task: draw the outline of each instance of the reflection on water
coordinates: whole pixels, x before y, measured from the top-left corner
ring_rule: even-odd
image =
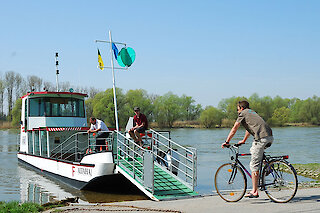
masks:
[[[50,199],[50,195],[41,191],[43,190],[38,186],[34,184],[29,184],[27,188],[26,194],[24,196],[23,192],[25,191],[21,190],[21,201],[24,202],[32,202],[42,204],[53,201]],[[22,187],[21,189],[23,189]]]
[[[79,203],[88,203],[111,202],[133,200],[139,200],[146,199],[146,197],[142,195],[135,195],[111,194],[81,190],[78,190],[58,183],[54,180],[46,176],[43,176],[37,172],[24,165],[20,163],[18,165],[18,174],[20,181],[20,200],[23,202],[35,202],[41,204],[61,200],[72,197],[79,197]]]
[[[61,200],[70,197],[75,197],[71,194],[64,190],[58,185],[52,181],[45,177],[19,163],[17,169],[18,169],[18,173],[20,185],[20,200],[23,202],[35,202],[41,204],[57,200]]]

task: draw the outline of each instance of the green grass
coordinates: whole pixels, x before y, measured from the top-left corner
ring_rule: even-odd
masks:
[[[43,208],[40,204],[32,203],[29,202],[20,204],[18,201],[2,202],[0,200],[0,213],[6,213],[8,212],[13,213],[17,213],[34,212],[40,212],[44,210],[44,206]]]
[[[302,175],[303,176],[312,178],[316,180],[320,180],[320,163],[310,163],[308,164],[293,164],[293,165],[296,170],[298,175]]]
[[[41,212],[50,209],[66,206],[69,203],[64,203],[64,199],[63,201],[59,201],[52,203],[47,203],[42,205],[35,203],[28,202],[24,203],[20,203],[17,201],[4,202],[0,201],[0,213],[22,213]],[[56,210],[57,212],[60,210]]]
[[[320,171],[320,163],[310,163],[306,164],[293,164],[294,167],[307,169],[311,170],[315,170],[316,172],[316,170]]]

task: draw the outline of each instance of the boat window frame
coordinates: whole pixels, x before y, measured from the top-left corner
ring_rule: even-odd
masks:
[[[85,103],[84,99],[79,98],[75,97],[32,97],[28,98],[28,117],[59,117],[80,118],[85,118],[86,116],[85,107]],[[76,110],[71,113],[76,115],[61,115],[61,112],[56,114],[60,114],[58,115],[53,115],[53,109],[54,105],[52,104],[58,104],[55,106],[58,106],[57,111],[61,111],[61,104],[59,103],[54,103],[49,101],[49,99],[56,99],[54,98],[61,99],[66,99],[68,103],[70,102],[74,102],[75,104],[74,109]],[[37,115],[31,115],[31,109],[32,105],[31,101],[36,100],[40,100],[42,101],[38,102],[40,106],[36,106],[38,107],[37,111],[38,111]],[[47,108],[49,104],[50,108],[50,113],[47,113]],[[77,117],[76,114],[80,114]],[[73,104],[72,104],[69,106],[73,106]],[[66,104],[67,107],[69,104]],[[43,107],[43,109],[40,108]],[[78,113],[76,112],[79,111]]]

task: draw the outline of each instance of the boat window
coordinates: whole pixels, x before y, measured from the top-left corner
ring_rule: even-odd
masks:
[[[34,154],[36,155],[40,155],[40,151],[39,138],[39,131],[34,131],[33,134],[34,132],[33,138],[34,136]]]
[[[33,154],[33,137],[32,132],[28,132],[28,149],[29,147],[28,152],[29,154]]]
[[[41,145],[41,152],[42,150],[41,156],[47,156],[47,132],[45,131],[40,131]]]
[[[44,116],[44,103],[42,98],[32,98],[34,99],[30,99],[30,103],[29,116]]]
[[[36,116],[57,117],[85,117],[84,102],[84,100],[73,98],[56,98],[52,97],[54,98],[31,98],[30,101],[29,116]]]

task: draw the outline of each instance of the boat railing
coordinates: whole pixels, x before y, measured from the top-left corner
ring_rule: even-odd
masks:
[[[71,135],[56,147],[50,152],[50,157],[53,158],[65,160],[78,162],[86,155],[107,150],[112,150],[113,139],[113,135],[111,131],[107,131],[108,135],[107,137],[99,137],[98,141],[99,140],[104,143],[98,144],[96,143],[98,135],[96,133],[78,132]],[[98,133],[102,133],[106,131],[101,131]]]
[[[116,163],[136,180],[142,184],[146,188],[154,194],[154,165],[161,167],[171,175],[183,183],[188,187],[193,190],[197,182],[197,156],[195,148],[182,146],[168,138],[166,134],[170,137],[170,131],[155,131],[152,129],[146,131],[143,137],[144,146],[142,147],[135,143],[128,135],[127,137],[120,132],[116,132],[117,136],[117,152]]]
[[[127,137],[120,132],[115,130],[116,134],[116,139],[117,145],[115,162],[119,166],[134,179],[141,184],[150,191],[154,194],[154,182],[153,184],[154,176],[154,166],[152,153],[150,150],[146,150],[141,147],[128,137]]]
[[[146,132],[146,140],[149,144],[155,158],[158,164],[164,167],[169,171],[175,175],[180,181],[184,182],[186,186],[193,190],[196,185],[197,181],[197,153],[195,148],[191,147],[185,147],[173,141],[169,138],[165,136],[162,132],[151,129]]]

